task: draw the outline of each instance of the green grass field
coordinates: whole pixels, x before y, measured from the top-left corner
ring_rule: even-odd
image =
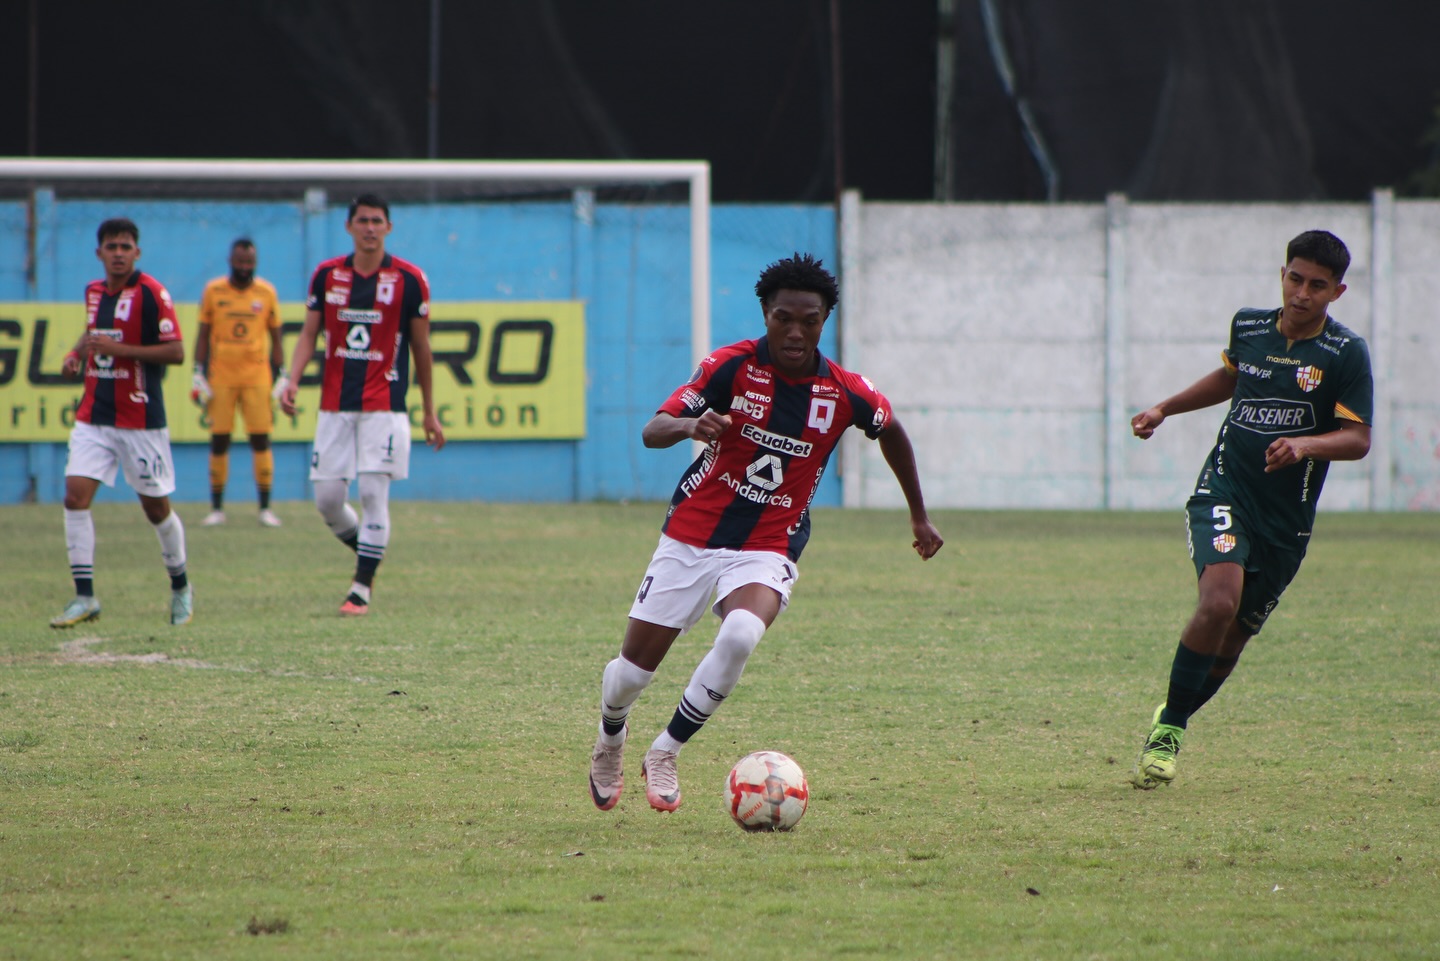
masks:
[[[335,616],[354,561],[307,504],[279,504],[284,529],[260,530],[238,503],[227,528],[201,529],[202,505],[184,505],[198,616],[187,628],[165,623],[168,589],[154,535],[135,504],[97,507],[99,622],[62,633],[45,624],[71,595],[59,506],[0,507],[5,598],[0,607],[0,959],[719,958],[745,956],[880,959],[1430,959],[1440,955],[1439,516],[1323,514],[1307,564],[1227,688],[1193,721],[1174,787],[1145,794],[1126,782],[1194,595],[1178,508],[1165,514],[938,513],[948,546],[929,564],[916,560],[902,513],[820,511],[792,606],[762,642],[733,698],[680,757],[684,807],[662,816],[645,805],[638,755],[662,726],[715,629],[713,617],[680,641],[635,710],[625,798],[611,813],[594,811],[585,788],[603,665],[616,653],[630,598],[656,541],[659,505],[518,506],[399,503],[371,617],[357,622]],[[736,758],[760,747],[787,751],[807,769],[813,800],[791,834],[746,835],[721,810],[721,780]]]

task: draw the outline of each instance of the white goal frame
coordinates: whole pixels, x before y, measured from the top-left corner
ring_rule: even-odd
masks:
[[[387,161],[231,159],[227,160],[0,158],[0,181],[23,181],[42,187],[65,181],[109,179],[120,180],[207,182],[284,181],[366,182],[405,181],[482,182],[559,186],[574,189],[642,183],[687,183],[690,217],[692,362],[697,365],[709,352],[711,334],[710,167],[707,161],[467,161],[461,160]]]

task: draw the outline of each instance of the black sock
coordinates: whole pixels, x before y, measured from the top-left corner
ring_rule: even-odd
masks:
[[[93,578],[77,578],[73,578],[77,596],[94,597]]]
[[[701,714],[692,707],[683,696],[666,729],[668,734],[682,743],[686,743],[698,732],[708,719],[708,715]]]
[[[258,490],[259,509],[263,511],[269,508],[271,492],[267,489]]]
[[[372,586],[380,562],[379,558],[368,556],[364,553],[359,553],[354,581],[367,587]]]

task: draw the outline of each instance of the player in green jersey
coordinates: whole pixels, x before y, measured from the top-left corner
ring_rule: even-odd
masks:
[[[1134,436],[1147,440],[1167,417],[1229,401],[1229,410],[1186,507],[1190,553],[1198,575],[1199,597],[1195,612],[1183,630],[1172,665],[1167,700],[1154,712],[1151,729],[1132,778],[1135,787],[1148,790],[1175,779],[1177,755],[1190,717],[1213,696],[1233,670],[1247,642],[1259,632],[1303,560],[1330,461],[1362,459],[1369,452],[1373,402],[1373,382],[1367,345],[1358,335],[1328,316],[1329,306],[1342,296],[1350,254],[1340,239],[1325,231],[1306,231],[1290,242],[1281,273],[1283,304],[1274,310],[1241,309],[1233,318],[1223,366],[1132,419]]]

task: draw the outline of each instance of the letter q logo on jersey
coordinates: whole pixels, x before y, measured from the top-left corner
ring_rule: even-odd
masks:
[[[807,422],[807,427],[816,429],[822,434],[827,434],[834,421],[836,400],[826,398],[812,397]]]

